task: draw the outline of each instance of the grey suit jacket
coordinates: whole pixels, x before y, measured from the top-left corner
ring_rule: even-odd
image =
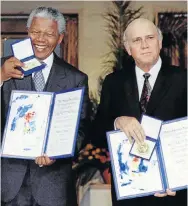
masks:
[[[7,202],[13,199],[17,195],[20,188],[28,166],[30,170],[30,175],[33,195],[38,204],[48,206],[48,205],[75,206],[76,204],[76,198],[75,187],[73,179],[72,170],[72,162],[71,158],[67,159],[60,159],[56,161],[53,165],[45,167],[40,168],[31,160],[23,160],[7,158],[2,158],[1,177],[2,201]],[[85,91],[83,99],[83,103],[80,120],[78,135],[79,145],[77,143],[77,150],[85,136],[87,130],[88,114],[88,103],[89,99],[88,94],[88,79],[87,75],[72,66],[61,59],[54,55],[54,61],[45,87],[44,91],[53,92],[59,92],[63,90],[69,89],[85,86]],[[12,90],[24,90],[35,91],[35,90],[31,74],[23,79],[11,79],[5,82],[2,87],[1,94],[2,118],[2,128],[3,130],[6,117],[10,96]],[[4,59],[3,58],[2,63],[3,65]]]

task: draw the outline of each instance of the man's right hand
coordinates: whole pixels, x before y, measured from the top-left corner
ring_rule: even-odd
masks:
[[[132,117],[125,116],[121,116],[121,117],[116,118],[115,123],[116,128],[119,129],[125,133],[131,143],[132,143],[132,137],[138,144],[142,144],[144,142],[145,138],[146,137],[143,129],[141,125],[136,118]]]
[[[23,63],[16,58],[14,57],[10,57],[12,58],[7,59],[4,63],[1,69],[1,78],[0,82],[1,84],[5,81],[6,81],[11,78],[23,78],[23,74],[19,69],[18,71],[17,67],[23,67],[24,65]]]

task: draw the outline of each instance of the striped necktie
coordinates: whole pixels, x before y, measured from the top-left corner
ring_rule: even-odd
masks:
[[[40,91],[39,92],[43,91],[43,90],[45,86],[45,80],[43,75],[42,70],[38,70],[40,71],[35,72],[33,78],[34,83],[36,91]]]
[[[148,104],[151,93],[151,89],[152,91],[150,84],[149,85],[149,80],[148,80],[150,76],[150,74],[149,73],[145,73],[143,76],[145,79],[143,87],[141,96],[140,101],[141,111],[144,113],[146,113],[147,105]]]

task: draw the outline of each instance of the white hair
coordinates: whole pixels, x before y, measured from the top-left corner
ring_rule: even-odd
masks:
[[[34,17],[41,17],[49,19],[56,21],[58,26],[58,30],[59,34],[61,34],[65,32],[65,28],[66,24],[65,19],[62,13],[61,13],[56,9],[49,7],[39,7],[35,9],[31,12],[27,21],[27,28],[30,28],[32,21]]]
[[[154,25],[156,28],[159,40],[163,41],[161,40],[163,40],[163,36],[161,30],[155,25]],[[127,27],[124,32],[123,37],[123,41],[124,43],[128,43],[127,30],[128,27]],[[129,25],[128,24],[128,26],[129,26]]]

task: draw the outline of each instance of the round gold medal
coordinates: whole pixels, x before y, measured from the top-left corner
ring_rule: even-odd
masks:
[[[137,150],[140,154],[144,154],[148,153],[149,149],[149,145],[145,142],[140,145],[137,145]]]

